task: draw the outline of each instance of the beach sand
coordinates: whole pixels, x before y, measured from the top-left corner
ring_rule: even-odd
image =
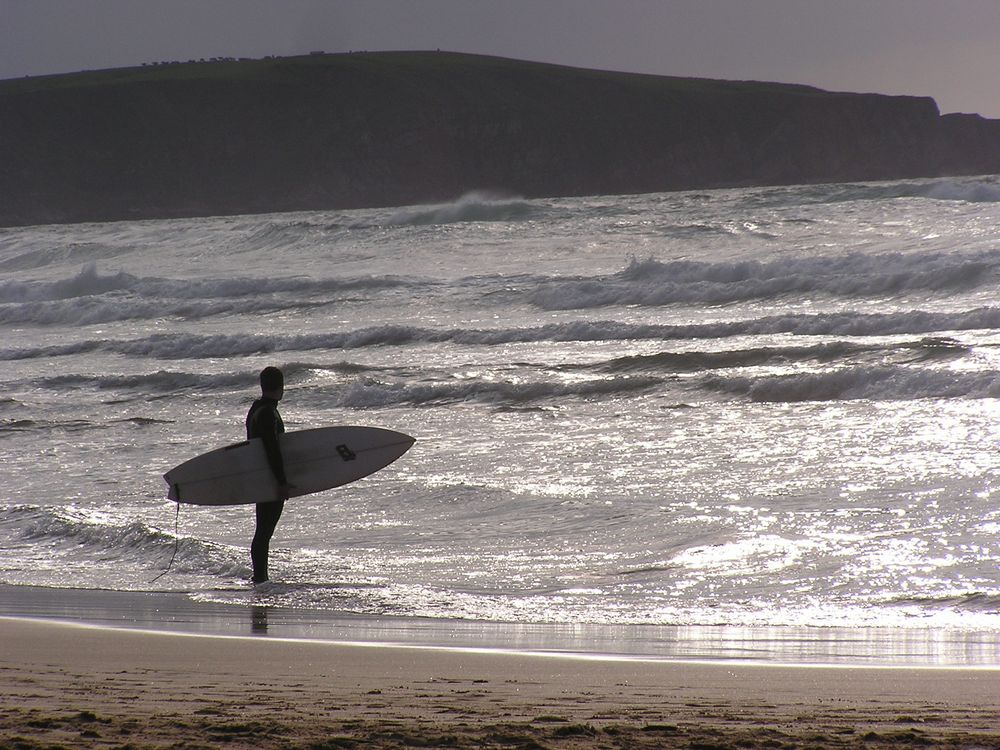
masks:
[[[984,669],[835,668],[599,659],[549,655],[287,640],[264,637],[218,637],[92,627],[42,620],[0,617],[0,747],[7,748],[398,748],[677,748],[1000,747],[1000,671]]]

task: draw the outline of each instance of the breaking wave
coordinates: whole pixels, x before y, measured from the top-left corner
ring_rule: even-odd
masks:
[[[33,554],[43,554],[54,563],[64,551],[89,558],[96,566],[104,563],[118,567],[137,566],[144,574],[166,566],[177,546],[177,553],[172,569],[178,573],[206,574],[222,578],[245,578],[249,571],[242,559],[242,551],[190,537],[177,538],[173,533],[157,529],[137,520],[127,521],[117,520],[108,514],[71,507],[45,507],[20,505],[0,510],[0,526],[5,532],[5,547],[14,552],[19,548],[31,549]]]
[[[270,278],[250,277],[172,279],[156,277],[142,277],[120,271],[116,273],[102,274],[94,262],[85,266],[76,274],[70,277],[53,281],[0,281],[0,303],[57,300],[103,295],[112,292],[130,292],[142,297],[188,299],[238,298],[255,295],[279,293],[332,292],[347,290],[366,290],[423,284],[428,282],[400,276],[372,276],[320,279],[291,276]]]
[[[137,276],[124,272],[102,274],[95,263],[90,263],[74,276],[53,281],[0,281],[0,324],[90,324],[135,319],[152,319],[172,316],[191,319],[236,313],[253,313],[274,310],[293,310],[327,304],[341,294],[375,291],[403,287],[416,288],[428,285],[427,281],[397,276],[374,276],[345,278],[309,279],[302,277],[251,278],[247,277],[175,279]]]
[[[948,611],[952,610],[972,612],[1000,613],[1000,597],[994,593],[989,593],[977,591],[966,593],[961,593],[953,595],[943,595],[936,597],[901,597],[889,603],[894,606],[905,607],[918,607],[926,609]]]
[[[877,201],[901,198],[924,198],[932,200],[978,203],[1000,202],[1000,181],[995,177],[976,177],[972,178],[945,178],[929,180],[870,183],[846,183],[790,188],[777,188],[766,192],[787,196],[797,202],[806,196],[806,202],[837,203],[856,201]]]
[[[711,351],[667,352],[618,358],[596,366],[598,370],[615,373],[654,372],[665,371],[679,373],[780,365],[809,362],[832,363],[842,360],[896,358],[911,362],[949,360],[967,355],[971,349],[948,337],[929,337],[919,341],[894,344],[867,344],[837,341],[808,346],[761,347],[741,350]]]
[[[133,375],[112,375],[70,374],[53,376],[42,379],[39,384],[51,389],[60,390],[78,389],[121,390],[137,390],[158,393],[204,389],[233,388],[250,388],[257,382],[256,374],[238,372],[220,375],[209,375],[161,370],[153,373]]]
[[[1000,184],[991,181],[975,182],[948,182],[933,183],[920,191],[924,197],[938,200],[971,202],[976,203],[987,203],[1000,202]]]
[[[654,391],[702,391],[758,401],[850,400],[855,399],[982,398],[1000,395],[998,373],[956,373],[939,368],[940,364],[969,355],[973,349],[949,337],[929,337],[918,340],[877,343],[837,341],[801,346],[765,346],[746,349],[695,351],[664,351],[584,364],[559,364],[544,368],[526,363],[509,365],[515,375],[491,372],[479,377],[457,377],[450,368],[372,366],[346,361],[334,363],[292,362],[282,366],[288,379],[315,392],[316,397],[342,408],[360,409],[399,406],[430,406],[463,402],[487,403],[501,408],[572,399],[633,396]],[[216,374],[165,370],[129,375],[81,373],[60,374],[33,379],[29,387],[64,392],[76,390],[112,391],[138,399],[157,400],[168,394],[252,390],[256,383],[256,373],[246,370]],[[813,363],[832,369],[820,373],[773,375],[774,369]],[[317,371],[337,375],[334,381],[309,382]],[[0,431],[28,428],[10,421]],[[723,374],[736,370],[744,371],[737,375]]]
[[[789,403],[812,401],[844,401],[857,400],[898,401],[930,398],[943,399],[961,398],[974,399],[1000,397],[1000,372],[959,373],[929,369],[922,369],[899,366],[876,366],[838,369],[830,372],[787,375],[757,378],[747,377],[710,377],[703,382],[707,389],[731,395],[746,396],[752,401]]]
[[[444,373],[423,372],[420,383],[400,378],[389,380],[377,377],[366,368],[359,367],[351,373],[356,376],[344,390],[338,385],[334,392],[337,405],[346,408],[364,408],[403,405],[430,405],[468,401],[475,401],[501,405],[520,404],[564,398],[584,398],[632,394],[653,388],[663,382],[661,378],[650,376],[630,376],[604,377],[568,383],[556,380],[537,380],[530,382],[515,382],[480,379],[457,380]],[[212,375],[170,371],[159,371],[149,374],[128,376],[76,374],[54,376],[34,381],[34,386],[63,392],[74,389],[127,391],[140,394],[143,399],[163,398],[164,394],[252,389],[258,380],[255,372]],[[300,364],[283,368],[291,381],[304,369],[320,369],[314,366]],[[326,367],[322,369],[351,372],[351,365],[346,364],[339,368]]]
[[[390,383],[367,379],[350,386],[340,399],[340,407],[365,408],[404,405],[432,405],[473,400],[503,406],[565,398],[587,398],[634,394],[654,388],[662,383],[662,379],[647,377],[620,377],[577,383],[546,382],[518,383],[475,380],[464,382],[425,384]]]
[[[86,297],[76,299],[25,303],[16,305],[0,305],[0,324],[13,325],[67,325],[82,326],[133,320],[151,320],[169,317],[187,320],[193,320],[237,314],[257,314],[282,311],[301,310],[328,304],[324,302],[294,301],[263,299],[243,299],[232,301],[108,299],[104,297]]]
[[[512,288],[510,277],[469,277],[461,283],[472,286],[477,298],[487,294],[550,311],[591,309],[615,306],[655,307],[676,304],[706,306],[794,297],[874,298],[901,297],[914,292],[943,295],[976,289],[1000,278],[1000,249],[968,253],[939,253],[825,256],[763,261],[724,262],[633,260],[621,272],[605,276],[561,278],[524,274]],[[435,280],[396,275],[315,279],[293,276],[269,278],[209,278],[177,279],[137,276],[123,272],[101,274],[92,263],[73,276],[53,281],[0,281],[0,324],[85,325],[137,319],[154,320],[166,317],[195,320],[218,316],[298,311],[328,305],[350,295],[371,295],[381,291],[401,289],[416,296],[443,285]]]
[[[742,320],[687,324],[640,324],[612,321],[581,321],[523,328],[471,329],[457,328],[443,329],[396,325],[378,326],[346,332],[291,335],[159,334],[131,340],[93,339],[63,344],[0,350],[0,359],[9,361],[102,352],[165,359],[187,359],[244,356],[290,351],[343,350],[373,347],[444,343],[472,346],[496,346],[514,343],[715,339],[737,336],[778,334],[844,336],[886,336],[1000,328],[1000,308],[984,307],[957,313],[928,312],[791,314]]]
[[[467,194],[451,203],[441,205],[412,207],[399,211],[391,216],[386,223],[390,225],[410,225],[417,226],[466,222],[487,222],[520,220],[530,217],[536,209],[532,205],[524,200],[476,190]]]
[[[179,392],[253,389],[258,383],[258,375],[254,372],[240,370],[218,374],[195,373],[172,370],[160,370],[149,373],[127,375],[111,374],[107,375],[74,373],[49,376],[32,381],[34,386],[53,390],[66,391],[75,389],[129,391],[158,395]],[[348,362],[333,364],[291,363],[282,367],[287,378],[292,380],[304,373],[318,370],[355,376],[377,372],[385,368],[374,368]]]
[[[1000,266],[1000,250],[971,254],[938,253],[866,255],[858,253],[836,256],[792,258],[769,262],[751,261],[724,263],[681,261],[633,260],[622,272],[608,277],[543,283],[528,295],[531,303],[544,310],[570,310],[622,305],[657,306],[674,304],[717,305],[752,300],[771,299],[789,295],[826,295],[836,297],[882,297],[916,291],[940,293],[972,288],[996,279]]]

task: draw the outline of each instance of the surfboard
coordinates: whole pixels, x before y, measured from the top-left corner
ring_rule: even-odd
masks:
[[[307,495],[354,482],[387,466],[404,454],[416,442],[413,437],[387,429],[356,426],[336,426],[288,432],[278,437],[292,497]],[[168,498],[177,502],[201,505],[236,505],[278,500],[278,485],[267,463],[262,439],[255,438],[213,450],[186,461],[167,472],[164,477],[169,487]]]

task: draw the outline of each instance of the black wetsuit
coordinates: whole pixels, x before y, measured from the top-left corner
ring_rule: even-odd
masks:
[[[272,398],[262,397],[254,402],[247,415],[246,421],[247,439],[262,438],[269,466],[279,484],[288,484],[278,443],[278,436],[284,432],[284,425],[277,409],[278,401]],[[282,512],[284,500],[256,503],[256,528],[251,547],[254,584],[268,580],[268,565],[269,543]]]

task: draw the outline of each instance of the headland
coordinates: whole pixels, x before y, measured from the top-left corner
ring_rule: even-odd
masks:
[[[378,52],[167,64],[0,81],[0,226],[391,206],[446,201],[478,189],[532,198],[1000,173],[1000,122],[966,114],[941,114],[932,98],[832,92],[801,85],[697,79],[609,72],[447,52]]]

